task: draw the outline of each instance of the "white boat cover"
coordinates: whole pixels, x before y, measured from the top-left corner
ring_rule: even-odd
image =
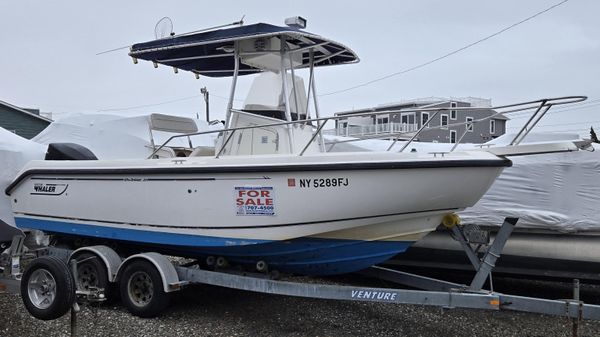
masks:
[[[149,115],[141,115],[129,117],[107,114],[91,114],[77,113],[68,115],[53,122],[32,140],[39,143],[45,144],[65,142],[75,143],[84,146],[90,150],[100,159],[140,159],[147,158],[153,151],[150,140],[149,121]],[[192,136],[192,146],[213,146],[217,133],[207,135]],[[169,132],[153,131],[153,136],[156,147],[161,144],[174,134]],[[218,130],[223,125],[209,126],[207,122],[200,120],[189,120],[195,122],[199,131]],[[169,145],[175,147],[189,147],[187,136],[173,140]]]
[[[600,145],[594,144],[595,151],[584,151],[509,157],[513,162],[513,166],[505,170],[479,202],[474,206],[460,213],[463,223],[470,223],[480,225],[501,225],[504,218],[509,216],[520,218],[517,227],[550,230],[564,232],[600,231],[600,157]],[[365,140],[358,142],[339,144],[333,148],[337,151],[347,151],[359,149],[368,150],[385,150],[389,145],[390,141],[374,140]],[[530,134],[523,143],[541,143],[580,139],[577,134]],[[432,143],[413,143],[404,151],[409,151],[413,148],[418,151],[448,151],[452,144]],[[507,145],[514,136],[507,134],[488,143],[498,145]],[[461,144],[460,149],[473,148],[473,144]],[[394,148],[400,149],[404,142],[399,142]]]
[[[511,157],[513,166],[505,170],[479,202],[475,206],[460,213],[464,223],[472,223],[484,225],[500,225],[506,216],[519,217],[518,227],[551,230],[562,232],[600,231],[600,149],[600,144],[593,144],[594,151],[584,151]],[[538,136],[536,141],[565,140],[546,135],[545,139]],[[501,138],[495,142],[500,145]],[[530,140],[525,142],[535,142]]]
[[[29,161],[43,159],[46,152],[47,146],[28,140],[0,127],[0,161],[2,164],[2,168],[0,171],[0,186],[1,190],[0,205],[0,219],[10,225],[15,226],[14,220],[11,209],[10,199],[4,192],[5,188],[11,183],[21,168]]]

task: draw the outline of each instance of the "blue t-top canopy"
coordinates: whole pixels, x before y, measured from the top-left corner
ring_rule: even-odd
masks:
[[[135,58],[154,62],[193,72],[197,74],[214,77],[225,77],[232,76],[234,72],[234,44],[252,46],[252,51],[239,51],[242,61],[239,65],[239,76],[259,72],[265,69],[251,62],[244,62],[244,55],[274,54],[278,51],[268,49],[268,43],[265,48],[264,41],[274,38],[278,41],[285,40],[287,50],[301,55],[296,55],[294,67],[299,68],[308,67],[310,63],[310,49],[314,54],[314,66],[319,66],[355,63],[359,61],[358,57],[352,50],[341,44],[301,30],[289,27],[282,27],[261,23],[251,25],[176,36],[135,44],[131,48],[129,55]]]

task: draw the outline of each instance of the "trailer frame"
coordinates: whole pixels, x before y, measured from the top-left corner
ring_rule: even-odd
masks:
[[[106,265],[110,282],[119,282],[123,270],[134,261],[147,261],[160,275],[163,285],[161,289],[166,294],[180,290],[191,284],[203,284],[262,293],[310,298],[435,306],[443,308],[465,308],[495,310],[507,310],[570,317],[575,325],[583,319],[600,320],[600,305],[587,304],[579,300],[576,291],[573,299],[560,299],[554,300],[506,294],[483,289],[484,282],[490,277],[496,260],[499,256],[518,219],[514,218],[506,218],[494,241],[482,258],[477,255],[458,226],[454,226],[450,229],[458,236],[466,253],[470,258],[477,272],[469,285],[455,283],[378,266],[373,266],[358,273],[362,275],[418,289],[364,287],[360,286],[306,283],[294,281],[273,279],[269,273],[244,272],[234,269],[217,269],[213,270],[201,269],[195,264],[183,266],[172,263],[166,256],[153,252],[142,252],[122,259],[108,246],[97,246],[85,247],[72,251],[54,247],[46,247],[32,253],[37,257],[52,256],[70,264],[69,270],[77,280],[77,260],[71,258],[79,252],[92,252]],[[18,293],[23,269],[21,263],[28,253],[31,259],[32,252],[25,253],[23,249],[23,236],[13,238],[10,254],[10,266],[4,265],[0,279],[0,290]],[[103,289],[74,290],[78,298],[93,301],[104,301]]]

